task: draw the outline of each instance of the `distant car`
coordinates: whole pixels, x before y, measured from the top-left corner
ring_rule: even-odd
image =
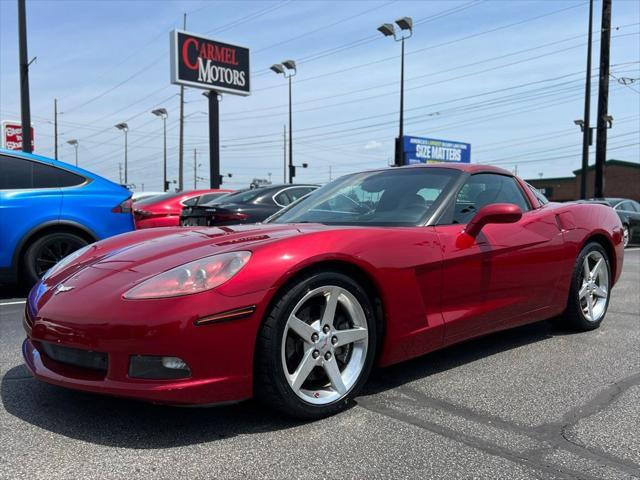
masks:
[[[131,198],[134,203],[142,200],[151,198],[152,197],[163,195],[166,193],[164,192],[156,192],[148,191],[146,192],[134,192]]]
[[[318,185],[294,185],[290,184],[262,187],[245,190],[227,196],[222,199],[204,204],[192,206],[187,206],[183,209],[180,219],[180,226],[219,226],[261,222],[288,205],[301,198],[318,188]]]
[[[605,203],[611,206],[617,213],[623,225],[624,233],[624,246],[626,247],[631,243],[640,243],[640,203],[630,199],[618,198],[604,198],[602,199],[593,199],[589,201]]]
[[[133,230],[134,224],[131,209],[131,191],[95,174],[62,162],[36,155],[0,149],[0,280],[12,283],[20,279],[29,284],[33,284],[49,269],[64,257],[94,241]]]
[[[134,214],[136,229],[173,226],[178,226],[181,212],[184,206],[194,206],[202,203],[206,203],[228,194],[233,190],[219,189],[209,189],[205,190],[197,190],[177,192],[165,193],[135,202],[134,207]]]

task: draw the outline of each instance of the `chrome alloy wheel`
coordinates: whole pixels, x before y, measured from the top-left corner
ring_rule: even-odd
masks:
[[[325,405],[341,399],[355,386],[364,368],[368,346],[368,331],[366,315],[360,303],[352,293],[341,287],[328,285],[311,290],[296,304],[288,318],[283,334],[281,353],[283,369],[288,383],[297,396],[307,402],[318,405]]]
[[[630,234],[629,229],[625,224],[623,227],[623,246],[625,249],[628,245],[629,243],[629,238]]]
[[[608,270],[604,256],[599,251],[592,251],[585,256],[583,261],[582,276],[582,284],[578,293],[579,300],[582,311],[586,319],[591,322],[598,322],[605,314],[609,292],[609,275]]]

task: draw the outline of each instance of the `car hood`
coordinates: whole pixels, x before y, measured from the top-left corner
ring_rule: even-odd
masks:
[[[174,227],[142,230],[128,234],[118,236],[96,243],[94,247],[71,264],[43,281],[45,287],[50,288],[63,282],[68,286],[89,281],[93,282],[111,272],[121,272],[134,281],[145,278],[200,258],[231,251],[244,250],[253,250],[265,244],[312,231],[329,228],[321,225],[306,224],[302,225],[255,225],[203,228],[182,228]]]

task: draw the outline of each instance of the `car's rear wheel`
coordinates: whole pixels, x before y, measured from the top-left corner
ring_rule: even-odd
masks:
[[[611,279],[611,273],[608,255],[600,244],[591,242],[584,247],[577,258],[572,279],[567,308],[561,318],[563,324],[575,330],[586,331],[598,328],[605,317],[610,297]]]
[[[625,224],[623,226],[623,245],[625,249],[628,245],[630,240],[630,235],[629,226]]]
[[[23,264],[24,268],[24,280],[30,285],[34,284],[52,267],[63,258],[88,244],[87,240],[77,235],[67,232],[56,232],[47,234],[39,238],[29,245],[25,253]]]
[[[257,342],[256,363],[256,392],[258,397],[282,412],[304,419],[317,419],[336,413],[346,408],[368,378],[374,360],[376,341],[376,324],[372,305],[365,290],[351,278],[339,272],[311,273],[300,279],[287,291],[280,296],[264,322]]]

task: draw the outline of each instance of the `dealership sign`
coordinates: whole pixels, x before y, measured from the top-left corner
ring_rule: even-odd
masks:
[[[249,49],[178,30],[173,30],[171,34],[171,83],[245,96],[250,94],[250,82]]]
[[[471,145],[466,143],[420,137],[404,136],[403,139],[404,163],[408,164],[445,162],[470,163]]]
[[[12,150],[21,151],[23,143],[22,130],[22,126],[20,121],[2,121],[2,148]],[[31,130],[31,136],[32,152],[34,149],[34,129],[32,125]]]

